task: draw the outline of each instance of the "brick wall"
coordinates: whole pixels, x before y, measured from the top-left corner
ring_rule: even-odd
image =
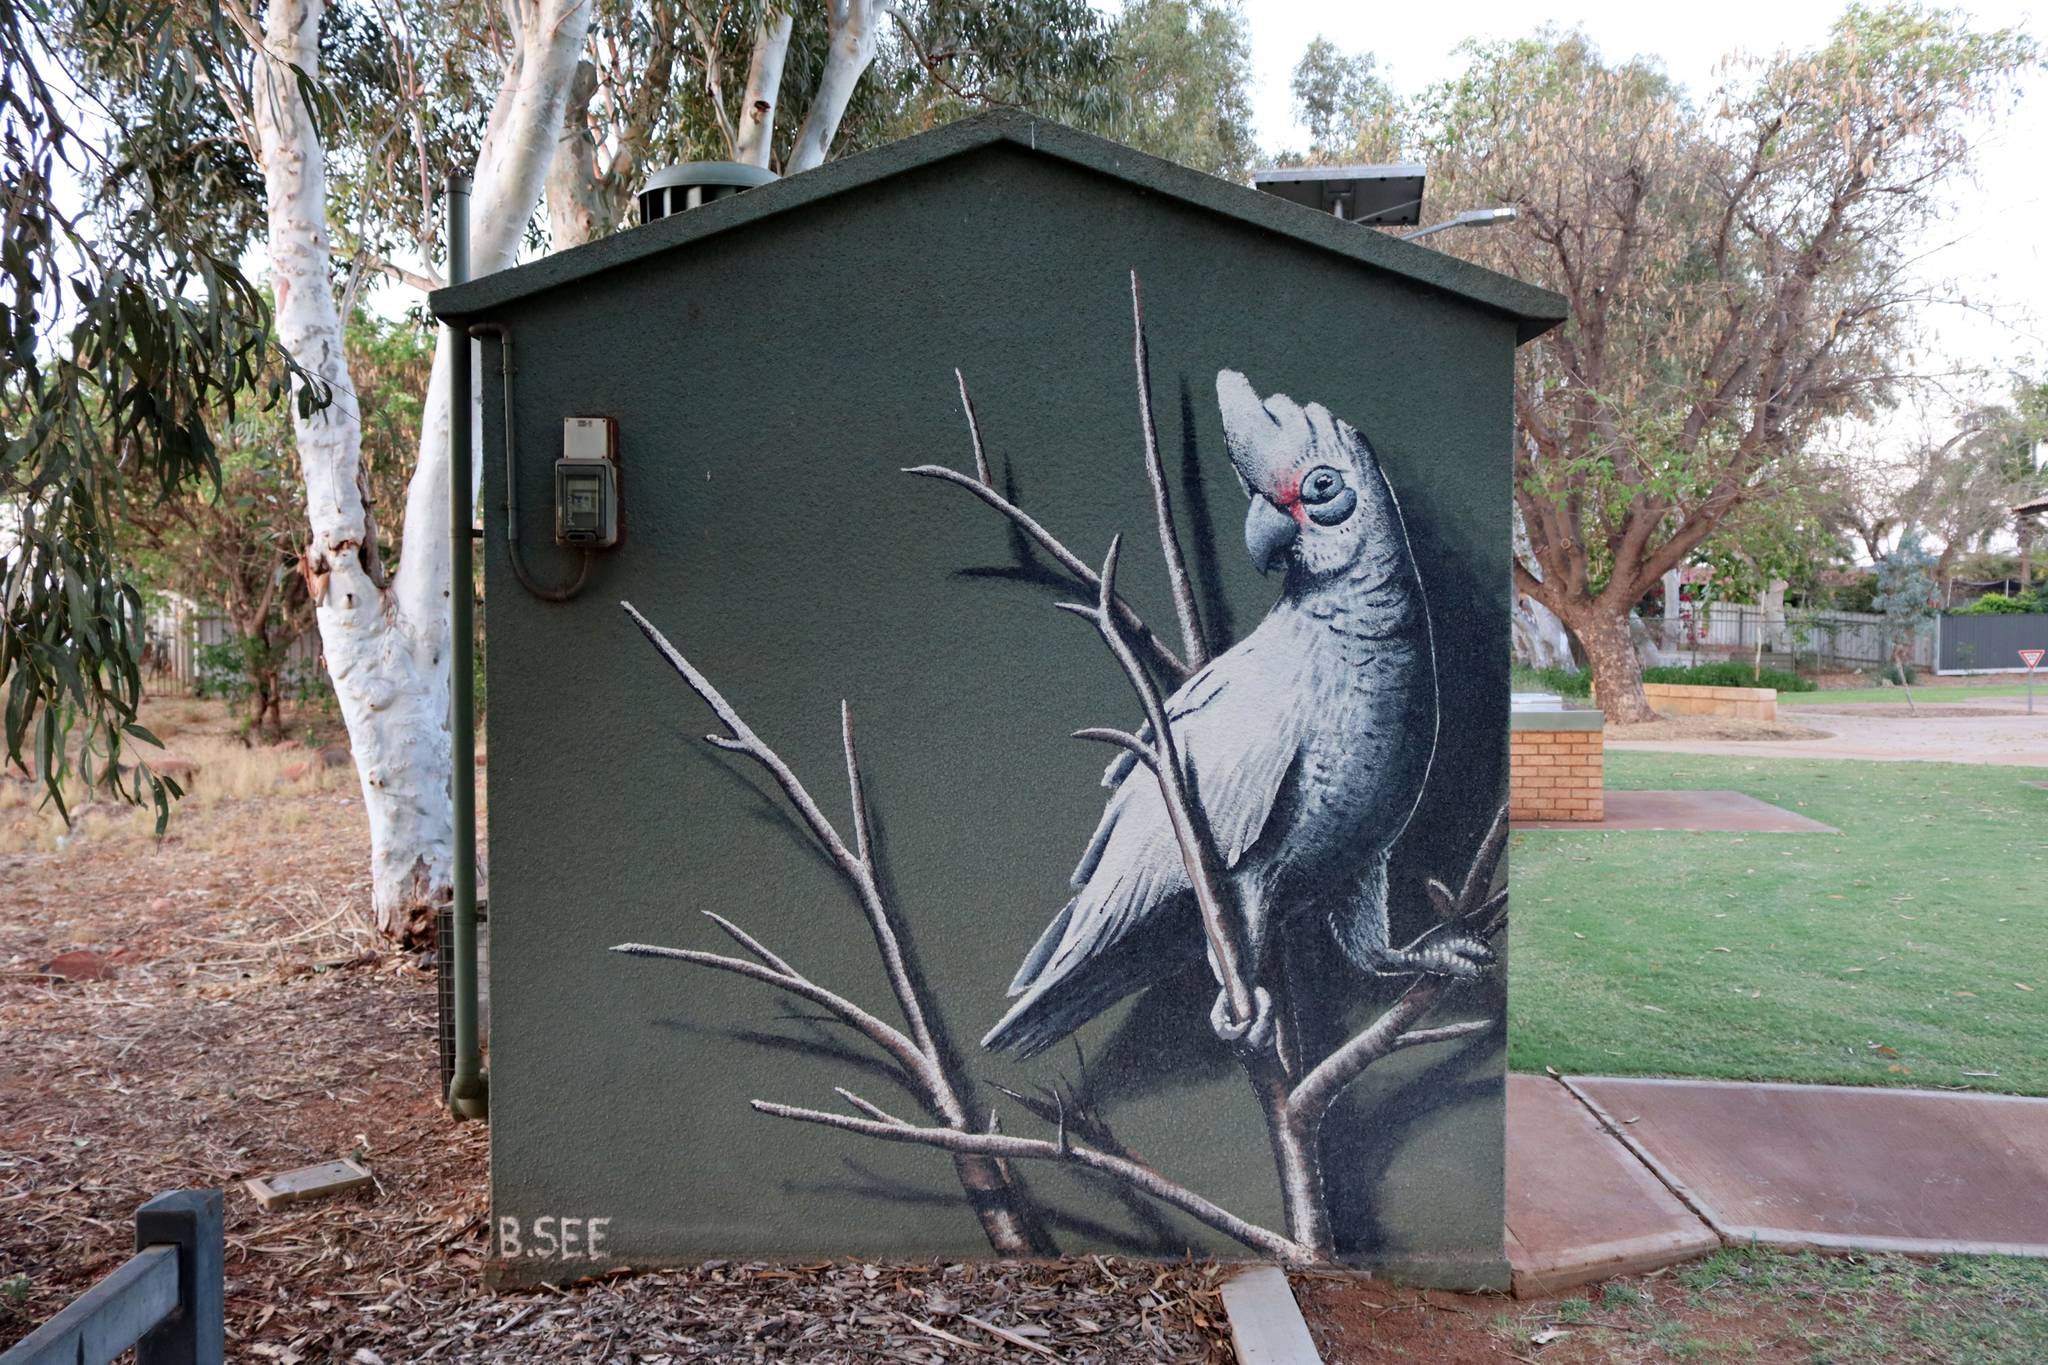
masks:
[[[1657,711],[1679,715],[1708,715],[1772,721],[1777,720],[1777,691],[1772,688],[1737,688],[1674,684],[1645,683],[1644,688],[1651,706]]]
[[[1516,727],[1511,734],[1511,818],[1515,820],[1559,820],[1597,822],[1603,818],[1603,732],[1598,728],[1534,728],[1535,717],[1516,716]]]

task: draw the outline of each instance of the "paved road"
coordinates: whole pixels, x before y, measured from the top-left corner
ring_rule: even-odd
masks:
[[[1825,703],[1780,705],[1780,720],[1830,732],[1826,739],[1767,741],[1678,740],[1608,740],[1608,749],[1691,753],[1905,761],[1930,761],[2048,767],[2048,697],[2037,698],[2037,715],[2023,714],[2024,699],[2003,698],[1980,701],[1929,703],[1917,715],[1903,714],[1904,705],[1843,703],[1831,710]]]

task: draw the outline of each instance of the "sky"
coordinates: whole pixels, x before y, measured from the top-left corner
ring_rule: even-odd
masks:
[[[1321,33],[1349,53],[1372,51],[1388,84],[1405,95],[1453,73],[1462,65],[1454,49],[1465,40],[1527,36],[1544,22],[1583,29],[1609,59],[1653,55],[1671,76],[1700,96],[1715,86],[1720,62],[1735,51],[1757,55],[1818,45],[1845,4],[1806,0],[1716,0],[1699,4],[1667,4],[1646,0],[1556,0],[1540,7],[1497,0],[1463,0],[1458,5],[1365,5],[1327,0],[1242,0],[1253,46],[1255,122],[1262,149],[1305,148],[1309,136],[1294,121],[1290,70],[1312,38]],[[1997,317],[1954,306],[1929,310],[1921,369],[1955,366],[2003,368],[2032,358],[2035,371],[2048,367],[2048,77],[2037,71],[2025,82],[2017,112],[1979,126],[1974,139],[1979,163],[1974,183],[1958,183],[1951,218],[1923,243],[1922,271],[1931,279],[1953,281],[1962,297],[1991,305]],[[2048,42],[2048,5],[2017,0],[1977,0],[1958,6],[1984,27],[2021,25]]]

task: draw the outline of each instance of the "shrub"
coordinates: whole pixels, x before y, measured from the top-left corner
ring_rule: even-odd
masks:
[[[1511,668],[1511,689],[1515,691],[1534,691],[1549,692],[1564,696],[1583,698],[1590,695],[1591,680],[1590,674],[1582,670],[1555,667],[1538,669],[1515,663]]]
[[[1727,687],[1770,687],[1782,692],[1814,691],[1817,684],[1794,673],[1766,667],[1759,676],[1751,664],[1733,661],[1687,666],[1646,668],[1643,673],[1645,683],[1657,683]]]
[[[2036,590],[2028,590],[2010,596],[2000,593],[1988,593],[1949,614],[1966,616],[2040,613],[2048,610],[2048,604]]]

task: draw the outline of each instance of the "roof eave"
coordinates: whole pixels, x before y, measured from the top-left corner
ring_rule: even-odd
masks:
[[[1568,315],[1564,299],[1557,294],[1422,246],[1402,241],[1047,120],[1014,111],[995,111],[960,121],[554,255],[430,293],[428,306],[443,321],[460,322],[485,316],[521,299],[790,211],[841,193],[998,143],[1012,144],[1339,255],[1515,319],[1518,342],[1526,342],[1558,325]]]

